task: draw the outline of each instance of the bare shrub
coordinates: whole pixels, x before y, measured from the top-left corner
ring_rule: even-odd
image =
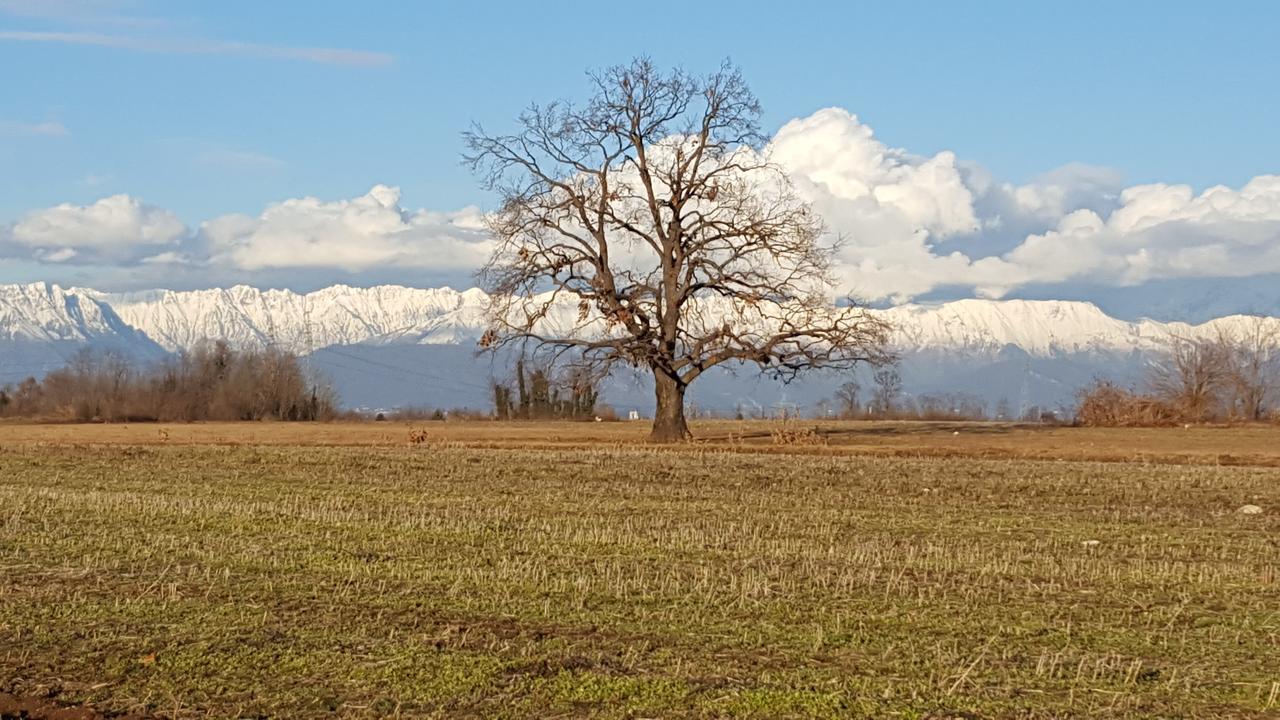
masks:
[[[1079,403],[1076,415],[1077,422],[1081,425],[1095,427],[1129,427],[1177,425],[1183,422],[1183,415],[1179,409],[1161,399],[1131,391],[1106,380],[1098,380],[1078,394]]]

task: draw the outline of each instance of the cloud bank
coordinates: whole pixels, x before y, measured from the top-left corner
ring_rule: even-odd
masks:
[[[1116,172],[1078,164],[1055,170],[1023,186],[995,182],[980,166],[962,163],[950,151],[922,157],[882,144],[859,118],[841,109],[827,109],[784,125],[770,144],[774,159],[787,168],[801,193],[810,200],[842,242],[839,270],[846,287],[872,300],[904,301],[942,287],[961,286],[985,297],[1001,297],[1020,287],[1077,281],[1116,286],[1132,286],[1154,280],[1196,277],[1237,277],[1280,272],[1280,175],[1258,176],[1240,189],[1217,186],[1196,194],[1190,186],[1157,184],[1121,188]]]
[[[998,298],[1025,288],[1087,283],[1097,286],[1124,287],[1189,278],[1229,278],[1280,273],[1280,175],[1259,176],[1240,188],[1214,187],[1198,192],[1185,185],[1154,184],[1124,187],[1117,173],[1106,168],[1069,164],[1021,185],[998,181],[979,165],[943,151],[928,157],[885,145],[852,113],[834,107],[789,122],[778,131],[767,149],[840,240],[837,270],[843,289],[877,302],[902,302],[942,291]],[[355,276],[413,283],[432,273],[464,284],[490,251],[478,208],[445,211],[406,209],[398,189],[380,184],[358,198],[330,200],[297,197],[270,205],[256,216],[227,215],[188,228],[172,213],[127,196],[108,197],[86,207],[64,205],[37,211],[0,230],[0,256],[54,265],[187,268],[209,278],[330,278]]]
[[[86,206],[64,204],[31,213],[8,227],[0,230],[0,256],[57,264],[128,265],[143,262],[156,254],[178,246],[188,234],[185,224],[174,214],[125,195],[115,195]]]
[[[260,216],[228,215],[204,223],[199,234],[209,250],[210,262],[248,271],[290,268],[334,268],[352,273],[387,267],[467,271],[475,269],[487,258],[490,248],[480,210],[473,207],[454,212],[408,211],[402,207],[400,189],[379,184],[360,198],[327,202],[314,198],[289,200],[270,206]]]

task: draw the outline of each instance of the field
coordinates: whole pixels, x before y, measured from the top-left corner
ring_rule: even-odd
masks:
[[[702,442],[673,449],[643,446],[637,424],[452,424],[97,426],[0,424],[0,694],[99,711],[166,717],[907,717],[1280,717],[1280,429],[1206,428],[1143,431],[944,424],[824,424],[801,445],[775,445],[773,424],[723,422],[695,426]],[[426,428],[426,443],[405,442],[415,428]]]

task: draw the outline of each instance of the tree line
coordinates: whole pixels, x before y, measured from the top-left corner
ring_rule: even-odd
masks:
[[[65,367],[49,373],[42,381],[31,376],[17,385],[0,388],[0,416],[83,421],[221,421],[256,420],[307,421],[333,418],[338,408],[333,390],[307,373],[296,355],[276,348],[256,350],[235,350],[224,341],[203,342],[174,358],[144,368],[116,353],[85,350],[76,354]]]
[[[571,366],[558,372],[550,366],[527,369],[525,359],[520,357],[516,363],[514,378],[510,383],[494,382],[492,386],[495,418],[499,420],[537,420],[556,419],[587,420],[596,418],[600,376],[584,367]]]

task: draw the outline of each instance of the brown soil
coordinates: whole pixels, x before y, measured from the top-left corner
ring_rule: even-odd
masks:
[[[114,718],[118,720],[142,720],[143,716],[137,715],[107,715],[84,706],[65,706],[45,697],[20,697],[0,692],[0,720],[103,720],[107,718]]]

